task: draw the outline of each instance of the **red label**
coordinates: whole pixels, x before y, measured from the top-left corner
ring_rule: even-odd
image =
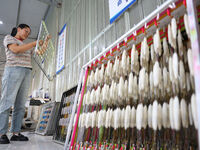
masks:
[[[157,27],[158,25],[156,18],[154,21],[155,26]]]
[[[167,15],[171,17],[171,12],[169,8],[167,10]]]
[[[142,32],[144,33],[145,32],[145,28],[143,26],[142,28]]]
[[[133,40],[136,40],[136,38],[133,34]]]
[[[183,0],[183,3],[186,8],[187,6],[186,0]]]

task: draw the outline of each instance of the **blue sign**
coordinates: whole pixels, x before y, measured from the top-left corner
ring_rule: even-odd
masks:
[[[65,44],[66,38],[66,23],[61,30],[59,34],[58,43],[57,59],[56,74],[57,74],[64,68],[65,52],[65,48],[66,42]]]

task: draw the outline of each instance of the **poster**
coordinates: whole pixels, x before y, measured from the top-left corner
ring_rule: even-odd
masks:
[[[61,30],[59,34],[58,43],[57,59],[56,74],[57,74],[64,68],[65,58],[65,54],[66,38],[66,23]]]
[[[127,10],[132,4],[136,2],[136,0],[109,0],[109,4],[110,20],[110,24],[114,22],[125,10],[126,12],[126,8]]]

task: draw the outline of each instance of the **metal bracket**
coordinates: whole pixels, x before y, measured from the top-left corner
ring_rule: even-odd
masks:
[[[50,6],[56,6],[57,8],[61,8],[62,6],[62,1],[52,0],[37,0],[39,1],[46,4]]]

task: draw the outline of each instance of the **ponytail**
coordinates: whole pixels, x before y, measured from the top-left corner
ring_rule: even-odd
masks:
[[[17,28],[15,26],[12,30],[11,35],[12,36],[14,37],[17,33]]]

